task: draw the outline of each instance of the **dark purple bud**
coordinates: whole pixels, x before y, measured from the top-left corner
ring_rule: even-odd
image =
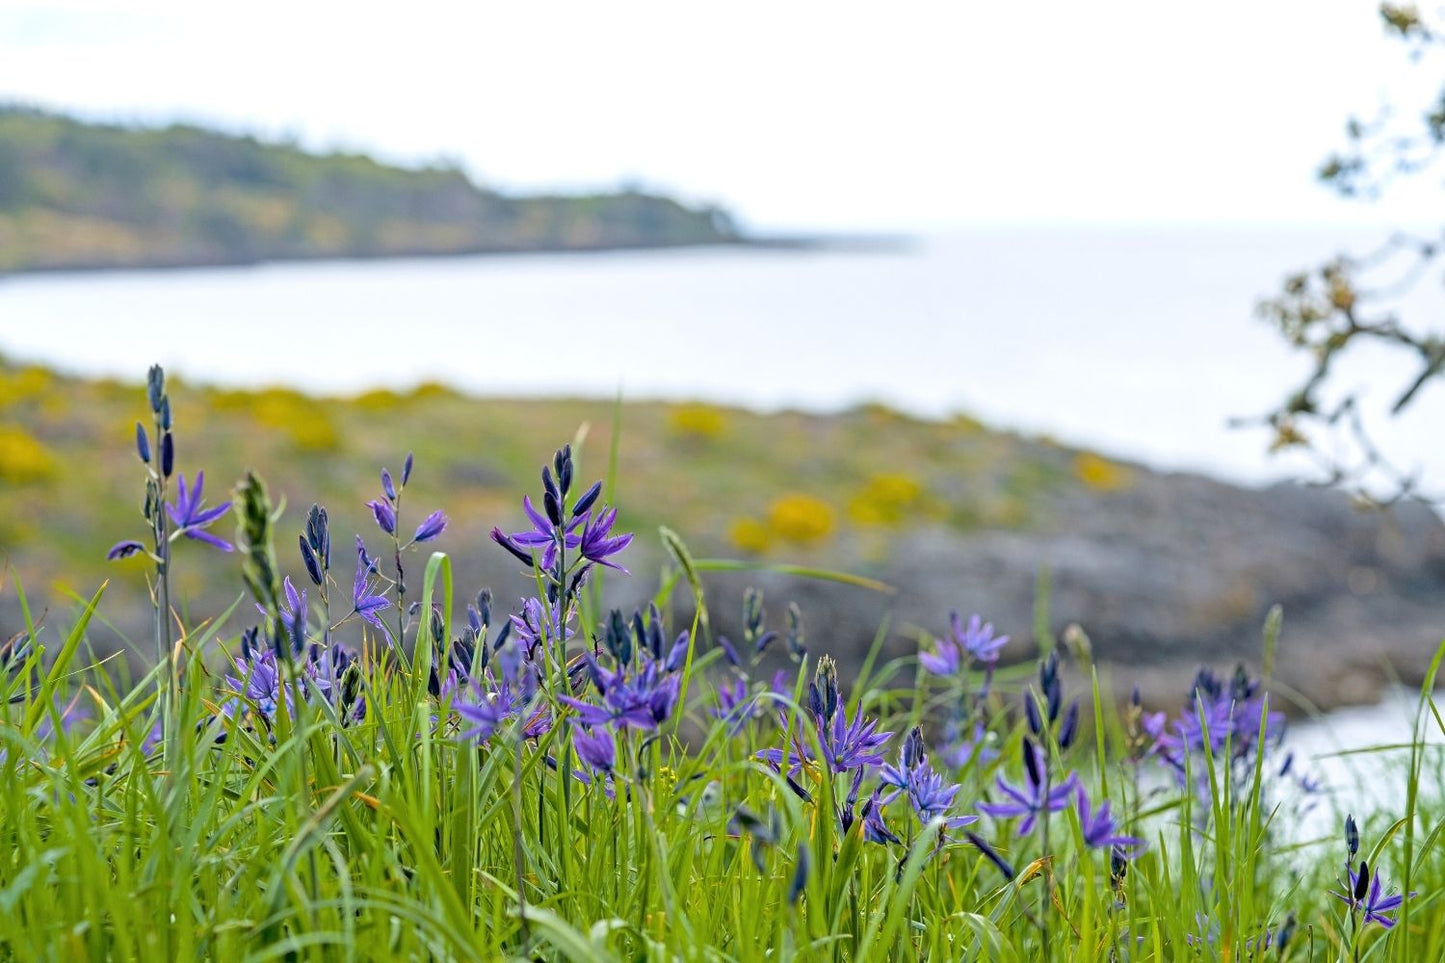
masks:
[[[401,482],[403,489],[408,482],[412,471],[414,460],[412,451],[408,453],[404,460],[402,471],[402,478]]]
[[[558,481],[561,492],[564,497],[571,490],[573,479],[573,462],[570,456],[570,448],[568,448],[568,457],[566,457],[558,468]]]
[[[387,469],[383,468],[381,472],[381,481],[384,494],[388,500],[395,502],[397,496],[392,477]]]
[[[795,905],[805,889],[809,874],[809,851],[806,842],[800,842],[798,846],[796,866],[787,894],[787,900],[790,905]]]
[[[831,722],[839,704],[839,696],[837,679],[836,664],[832,657],[825,655],[819,661],[814,675],[820,692],[820,708],[818,713],[825,722]]]
[[[1129,863],[1127,852],[1121,847],[1116,845],[1110,848],[1110,872],[1112,881],[1117,885],[1126,878]]]
[[[677,638],[668,654],[664,668],[669,672],[678,672],[685,664],[690,645],[690,635],[688,631],[683,631]]]
[[[650,605],[649,610],[649,619],[647,627],[647,641],[650,654],[655,661],[663,659],[664,638],[662,632],[662,615],[655,605]]]
[[[991,846],[980,837],[970,831],[965,830],[964,834],[971,844],[975,846],[1002,874],[1007,880],[1012,881],[1016,875],[1012,866]]]
[[[1050,687],[1046,689],[1047,703],[1047,714],[1049,723],[1052,724],[1058,720],[1062,703],[1062,688],[1056,675],[1051,681]]]
[[[325,580],[318,560],[312,548],[304,535],[298,536],[301,555],[309,577],[315,585],[321,586]]]
[[[396,518],[395,513],[390,504],[379,500],[372,500],[366,503],[371,509],[378,525],[385,534],[395,535]]]
[[[1346,817],[1345,824],[1345,839],[1347,844],[1348,858],[1352,859],[1357,855],[1359,847],[1359,836],[1358,827],[1351,813]]]
[[[926,751],[920,726],[915,726],[910,730],[905,739],[903,749],[903,761],[905,769],[911,770],[917,766],[926,759]]]
[[[724,636],[717,636],[717,642],[727,660],[732,666],[740,668],[742,663],[736,650],[729,640]]]
[[[565,445],[555,453],[553,467],[556,473],[560,487],[560,494],[565,495],[570,488],[572,472],[572,458],[570,445]]]
[[[823,700],[819,687],[815,681],[808,683],[808,699],[809,709],[814,716],[821,720],[823,716],[824,709]]]
[[[1032,689],[1024,694],[1024,705],[1027,722],[1030,731],[1036,738],[1043,732],[1043,722],[1039,712],[1037,695]]]
[[[243,631],[241,635],[240,644],[243,660],[250,660],[253,652],[257,650],[257,642],[259,634],[259,630],[255,625]]]
[[[162,475],[167,478],[171,476],[174,466],[174,447],[173,436],[168,430],[162,437],[160,458]]]
[[[124,540],[115,545],[106,553],[106,559],[112,561],[127,558],[137,553],[145,551],[145,546],[140,542],[132,540]]]
[[[138,453],[140,458],[144,463],[149,464],[151,460],[151,450],[147,433],[142,424],[138,421],[136,424],[136,444]]]
[[[632,635],[620,610],[612,609],[604,630],[604,642],[614,659],[622,666],[630,665],[632,655]]]
[[[1366,896],[1369,888],[1370,876],[1370,870],[1366,861],[1362,860],[1356,882],[1354,893],[1356,901],[1362,901]]]
[[[555,499],[560,500],[560,493],[556,484],[553,479],[550,467],[544,466],[542,473],[542,480],[544,488],[544,495],[550,495]]]
[[[482,626],[490,626],[492,611],[492,594],[490,588],[483,588],[478,594],[476,598],[476,606],[479,618]]]
[[[543,501],[545,514],[550,522],[555,526],[561,526],[562,522],[560,500],[551,490],[544,493]]]
[[[1283,958],[1297,926],[1296,915],[1292,912],[1287,915],[1285,922],[1279,929],[1276,941],[1276,945],[1279,956]]]
[[[330,555],[329,520],[326,509],[318,504],[313,504],[308,515],[306,527],[306,539],[317,558],[323,571],[329,571]]]
[[[164,373],[161,365],[152,365],[148,372],[147,385],[148,401],[153,413],[159,413],[165,396]]]
[[[764,652],[769,645],[778,638],[778,633],[774,631],[769,631],[760,635],[756,641],[754,650],[756,654],[760,654]]]
[[[601,493],[602,487],[602,482],[598,481],[591,486],[581,497],[574,506],[571,513],[572,517],[578,517],[588,510],[595,502]]]
[[[1131,704],[1135,707],[1142,707],[1142,699],[1141,692],[1137,684],[1133,686],[1131,697]]]
[[[533,559],[531,555],[525,552],[498,528],[494,527],[490,534],[491,539],[528,567],[533,565]]]
[[[1034,745],[1026,736],[1022,741],[1022,753],[1027,777],[1031,785],[1036,788],[1043,785],[1043,774],[1040,768],[1040,761]]]
[[[162,400],[159,416],[160,428],[165,431],[170,431],[172,424],[172,414],[168,396]]]
[[[810,792],[803,787],[794,780],[791,775],[785,774],[785,779],[789,788],[799,799],[808,804],[812,804],[814,800]]]
[[[438,510],[429,515],[416,529],[413,537],[413,541],[420,543],[432,540],[439,536],[446,527],[448,520],[444,513]]]
[[[1066,712],[1058,733],[1058,743],[1061,749],[1067,749],[1072,745],[1077,735],[1080,713],[1079,702],[1073,701]]]

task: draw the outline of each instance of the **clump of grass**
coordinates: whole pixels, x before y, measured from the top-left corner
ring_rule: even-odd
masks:
[[[980,619],[957,616],[915,656],[867,666],[850,687],[807,635],[797,606],[770,624],[760,593],[746,593],[739,640],[712,635],[703,574],[731,564],[694,558],[674,532],[660,532],[672,564],[652,604],[634,613],[602,610],[596,583],[606,568],[621,577],[632,538],[570,445],[547,461],[523,531],[492,530],[492,541],[518,564],[522,603],[503,613],[487,589],[462,599],[443,551],[449,519],[428,505],[414,514],[407,484],[427,466],[408,455],[367,505],[365,535],[344,538],[336,516],[318,503],[298,530],[283,532],[266,484],[248,472],[228,503],[207,507],[201,476],[181,473],[169,395],[158,368],[149,381],[150,424],[136,427],[145,494],[143,538],[118,543],[111,555],[143,559],[155,608],[155,666],[134,680],[120,664],[81,665],[87,629],[109,588],[101,586],[53,646],[14,586],[26,625],[0,646],[0,956],[11,959],[467,959],[1436,960],[1445,953],[1439,797],[1440,760],[1426,747],[1426,727],[1440,725],[1429,675],[1407,751],[1401,809],[1343,821],[1339,837],[1300,840],[1288,831],[1297,809],[1321,801],[1299,762],[1286,759],[1282,721],[1263,682],[1241,667],[1228,676],[1202,670],[1173,714],[1145,712],[1140,695],[1116,715],[1076,630],[1034,666],[999,667],[1009,640]],[[208,616],[185,615],[171,596],[185,541],[238,558],[250,600]],[[688,623],[674,625],[672,599],[681,590],[693,599]],[[217,533],[234,518],[235,544]]]

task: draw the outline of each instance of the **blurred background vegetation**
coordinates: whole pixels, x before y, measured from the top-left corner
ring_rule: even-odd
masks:
[[[174,374],[168,380],[176,414],[177,470],[189,476],[204,468],[208,504],[229,500],[231,486],[246,468],[257,467],[287,507],[281,530],[299,525],[312,501],[326,503],[338,532],[376,533],[364,502],[379,492],[378,472],[415,450],[417,469],[404,501],[410,521],[439,506],[452,518],[439,547],[458,556],[462,572],[481,575],[486,564],[506,561],[486,536],[492,525],[523,527],[519,498],[537,487],[537,471],[555,446],[580,437],[583,475],[606,476],[616,421],[618,490],[607,496],[620,507],[620,527],[642,533],[628,563],[647,579],[661,560],[653,533],[663,523],[682,533],[697,555],[805,563],[866,575],[885,575],[900,534],[939,526],[962,532],[1023,531],[1043,525],[1068,493],[1117,491],[1130,485],[1133,469],[1096,455],[989,429],[967,416],[937,422],[914,419],[880,405],[863,405],[835,415],[764,414],[700,404],[477,398],[431,383],[404,393],[378,389],[349,397],[314,397],[289,388],[238,390],[195,385]],[[133,424],[145,414],[141,384],[67,377],[38,366],[0,362],[0,549],[40,608],[89,591],[106,576],[136,582],[108,595],[106,614],[123,629],[144,632],[148,602],[139,588],[144,562],[105,563],[106,547],[139,531],[142,470],[132,446]],[[197,613],[218,611],[237,594],[236,558],[182,542],[176,580]],[[229,536],[233,523],[228,517],[215,530]]]

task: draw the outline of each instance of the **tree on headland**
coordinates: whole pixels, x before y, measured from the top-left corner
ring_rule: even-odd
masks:
[[[1439,317],[1403,317],[1400,298],[1428,279],[1445,280],[1439,272],[1445,248],[1445,230],[1418,233],[1401,229],[1375,250],[1359,255],[1341,255],[1312,269],[1289,276],[1278,294],[1261,302],[1259,312],[1295,348],[1313,358],[1304,380],[1291,388],[1276,409],[1244,423],[1266,424],[1273,432],[1272,450],[1297,449],[1313,454],[1320,470],[1319,482],[1342,487],[1371,504],[1388,504],[1408,497],[1441,502],[1445,482],[1420,479],[1418,471],[1401,467],[1394,452],[1385,450],[1369,427],[1375,417],[1399,417],[1445,374],[1445,322]],[[1319,178],[1342,197],[1372,200],[1400,181],[1439,175],[1445,148],[1445,84],[1444,80],[1427,101],[1385,111],[1369,121],[1351,117],[1346,125],[1346,146],[1321,164]],[[1416,65],[1438,68],[1445,53],[1445,12],[1423,13],[1416,4],[1383,3],[1379,11],[1387,33],[1401,42]],[[1402,362],[1399,382],[1389,387],[1383,408],[1358,389],[1342,389],[1339,369],[1344,353],[1369,347],[1386,350]]]

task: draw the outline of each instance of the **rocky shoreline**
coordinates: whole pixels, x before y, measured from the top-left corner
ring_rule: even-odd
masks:
[[[1095,660],[1121,698],[1137,683],[1160,704],[1177,703],[1196,667],[1206,663],[1226,670],[1237,661],[1260,665],[1263,621],[1277,603],[1285,616],[1274,674],[1293,712],[1375,702],[1394,681],[1418,686],[1445,635],[1445,525],[1431,509],[1415,502],[1373,512],[1355,508],[1344,494],[1292,484],[1251,491],[1197,476],[1138,471],[1136,484],[1127,492],[1067,495],[1054,523],[1036,531],[962,533],[936,528],[903,536],[886,565],[867,573],[897,588],[892,598],[854,587],[767,572],[713,576],[713,621],[723,633],[734,631],[731,602],[748,583],[764,588],[778,617],[787,599],[799,602],[816,648],[832,650],[845,665],[858,665],[884,617],[894,626],[882,648],[885,659],[915,653],[920,636],[942,631],[949,609],[980,613],[1014,638],[1011,656],[1025,659],[1035,651],[1034,608],[1039,569],[1048,571],[1051,631],[1057,637],[1072,623],[1084,628]]]

